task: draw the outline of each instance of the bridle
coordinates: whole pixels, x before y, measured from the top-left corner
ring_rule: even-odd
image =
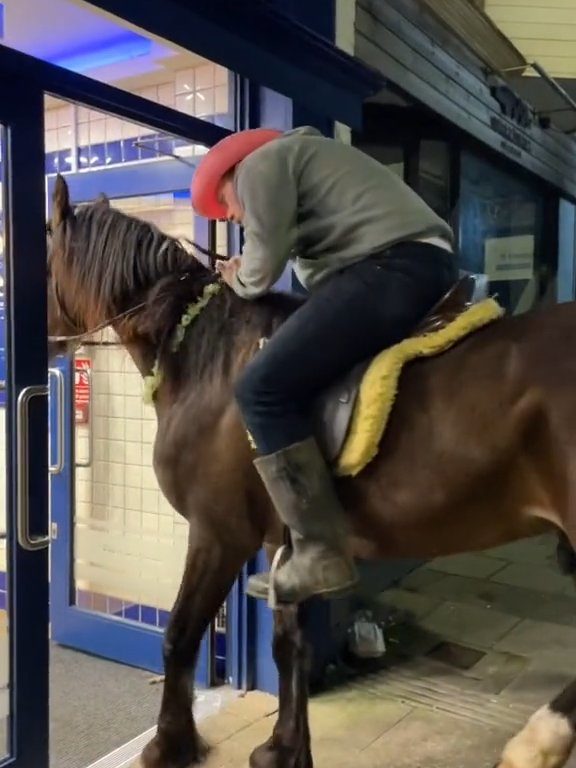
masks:
[[[49,343],[59,343],[82,342],[113,324],[131,317],[151,304],[147,299],[126,310],[100,323],[87,331],[71,335],[48,336]],[[216,273],[215,264],[216,260],[225,260],[229,258],[188,239],[181,239],[180,244],[184,249],[184,242],[200,253],[208,257],[210,261],[207,267],[211,272]],[[52,280],[52,288],[57,308],[59,313],[69,325],[75,326],[76,322],[69,313],[61,299],[56,283]],[[46,235],[52,236],[52,229],[49,222],[46,227]],[[178,279],[185,280],[190,278],[190,273],[185,273]]]

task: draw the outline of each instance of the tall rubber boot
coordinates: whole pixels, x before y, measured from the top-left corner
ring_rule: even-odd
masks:
[[[347,534],[346,515],[337,497],[330,472],[315,440],[311,438],[280,451],[257,459],[255,465],[282,521],[290,528],[292,540],[292,553],[288,560],[272,572],[272,586],[270,582],[270,574],[256,574],[249,579],[246,592],[253,597],[269,600],[272,605],[276,602],[297,603],[314,596],[337,597],[347,592],[356,585],[358,579],[353,560],[347,550]]]

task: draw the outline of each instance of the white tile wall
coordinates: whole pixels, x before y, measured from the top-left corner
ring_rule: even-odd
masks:
[[[167,610],[171,607],[180,581],[187,542],[187,525],[162,496],[152,469],[152,446],[156,432],[155,412],[142,402],[142,380],[128,354],[119,346],[80,349],[80,356],[90,355],[93,361],[94,413],[92,428],[93,461],[89,468],[78,468],[76,472],[75,573],[77,588]],[[171,235],[193,237],[193,217],[188,200],[173,200],[170,194],[129,199],[114,203],[126,211],[151,221]],[[76,432],[77,457],[85,460],[89,447],[89,428],[78,425]],[[226,246],[226,225],[218,228],[218,246],[224,250]],[[106,338],[114,339],[109,331]]]

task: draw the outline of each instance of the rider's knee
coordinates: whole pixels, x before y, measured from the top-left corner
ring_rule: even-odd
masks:
[[[247,366],[241,374],[235,385],[235,397],[240,409],[244,413],[249,413],[262,404],[267,388],[264,376],[260,366],[253,362]]]

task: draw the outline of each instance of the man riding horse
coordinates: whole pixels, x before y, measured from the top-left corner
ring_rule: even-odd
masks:
[[[246,367],[236,386],[236,398],[244,421],[259,454],[254,463],[282,521],[291,529],[292,555],[275,570],[271,585],[268,573],[252,576],[246,590],[254,597],[267,598],[271,587],[279,602],[299,602],[315,595],[335,597],[354,587],[358,579],[348,543],[346,515],[336,495],[332,475],[315,439],[311,415],[312,403],[329,385],[356,365],[406,337],[456,281],[457,269],[451,227],[390,169],[354,147],[324,137],[312,127],[302,127],[283,133],[267,129],[248,130],[229,136],[213,147],[203,158],[193,179],[192,200],[196,213],[212,219],[226,219],[244,227],[243,255],[216,264],[222,278],[241,298],[254,301],[271,290],[290,260],[300,281],[311,294],[305,303],[294,313]]]

